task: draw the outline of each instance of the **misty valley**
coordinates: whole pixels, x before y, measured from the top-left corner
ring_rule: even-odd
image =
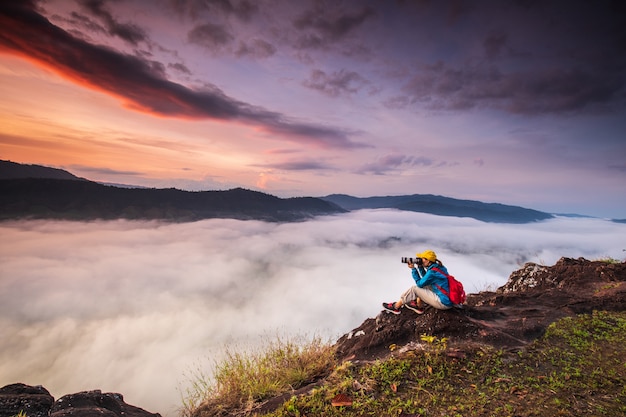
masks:
[[[625,225],[599,219],[579,218],[558,218],[526,224],[485,223],[472,219],[384,209],[366,209],[290,223],[227,219],[213,219],[183,223],[120,220],[83,222],[37,220],[0,222],[0,266],[0,325],[5,343],[0,345],[0,386],[17,382],[46,386],[54,396],[91,389],[123,393],[128,403],[173,416],[190,374],[198,369],[209,370],[226,346],[253,346],[273,335],[319,335],[332,341],[380,311],[380,303],[398,296],[411,281],[401,257],[434,247],[450,271],[465,284],[468,294],[501,286],[510,274],[528,261],[550,265],[562,256],[577,258],[623,257]]]

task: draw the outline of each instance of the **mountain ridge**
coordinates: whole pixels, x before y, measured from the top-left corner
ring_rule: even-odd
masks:
[[[34,178],[48,178],[55,179],[78,180],[86,180],[76,176],[67,171],[62,169],[32,164],[23,164],[5,160],[0,160],[0,179],[11,179]]]
[[[333,194],[323,197],[303,197],[281,198],[257,191],[236,188],[224,191],[187,191],[170,188],[149,188],[97,183],[74,175],[65,170],[37,165],[29,165],[0,160],[0,220],[37,218],[42,219],[88,220],[99,219],[128,219],[163,220],[181,222],[213,218],[253,219],[272,221],[300,221],[320,215],[337,214],[355,210],[384,208],[425,213],[442,216],[467,217],[485,222],[521,224],[535,222],[554,218],[552,214],[522,207],[454,198],[428,194],[418,194],[394,196],[355,197],[344,194]]]
[[[332,202],[347,210],[390,208],[407,211],[421,212],[443,216],[462,217],[470,217],[484,222],[505,223],[526,223],[550,219],[555,217],[551,214],[527,208],[496,203],[486,203],[474,200],[466,200],[429,194],[419,194],[396,196],[355,197],[344,194],[332,194],[321,199]]]
[[[223,191],[205,191],[193,192],[174,189],[136,189],[107,186],[90,181],[66,180],[43,178],[26,178],[22,179],[0,180],[0,220],[23,219],[96,220],[126,219],[133,220],[161,220],[177,222],[185,222],[213,218],[228,218],[244,220],[260,220],[281,222],[306,220],[315,216],[342,213],[346,211],[330,203],[310,197],[302,197],[283,199],[263,193],[239,188]]]

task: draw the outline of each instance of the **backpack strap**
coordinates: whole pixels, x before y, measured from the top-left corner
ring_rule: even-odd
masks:
[[[444,272],[444,271],[437,267],[434,267],[431,269],[443,275],[449,280],[450,275]],[[450,299],[450,297],[449,292],[444,289],[440,286],[436,284],[432,284],[435,286],[449,299]]]
[[[432,270],[434,270],[439,273],[443,275],[447,278],[449,278],[449,274],[445,273],[444,271],[437,267],[433,267]]]

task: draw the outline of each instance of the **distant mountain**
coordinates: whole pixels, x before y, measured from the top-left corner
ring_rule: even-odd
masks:
[[[64,170],[37,165],[32,165],[22,164],[4,160],[0,160],[0,179],[36,178],[66,179],[67,180],[84,180],[80,178]]]
[[[257,219],[271,221],[298,221],[320,215],[363,209],[390,208],[444,216],[469,217],[487,222],[506,223],[527,223],[553,218],[552,214],[515,206],[458,199],[432,195],[410,195],[360,198],[342,194],[336,194],[318,198],[308,197],[283,199],[263,193],[238,188],[226,191],[191,192],[173,189],[130,188],[126,186],[109,186],[82,179],[64,170],[35,165],[27,165],[0,160],[0,220],[32,218],[44,218],[82,220],[123,218],[130,219],[162,219],[170,221],[191,221],[209,218]]]
[[[554,218],[552,214],[525,208],[494,203],[486,203],[470,200],[463,200],[440,196],[419,194],[398,196],[385,196],[360,198],[342,194],[335,194],[320,198],[326,201],[331,202],[346,210],[389,208],[433,214],[442,216],[469,217],[486,222],[503,223],[525,223],[539,221]]]
[[[0,220],[17,219],[54,219],[77,220],[112,219],[155,219],[180,222],[214,218],[256,219],[270,221],[300,221],[319,215],[341,213],[346,211],[331,203],[312,197],[283,199],[259,192],[239,188],[226,191],[191,192],[173,189],[133,188],[126,186],[109,186],[86,180],[63,170],[37,165],[27,165],[0,160]]]
[[[174,189],[133,189],[108,186],[89,181],[51,179],[47,178],[0,179],[0,220],[17,219],[62,219],[66,220],[127,219],[147,220],[154,219],[178,222],[215,218],[253,219],[269,221],[300,221],[319,215],[340,213],[346,211],[333,204],[316,198],[308,197],[283,199],[263,193],[238,188],[226,191],[191,192]]]

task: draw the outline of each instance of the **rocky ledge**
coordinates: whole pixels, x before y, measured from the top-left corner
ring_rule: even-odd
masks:
[[[615,263],[580,259],[562,258],[554,265],[550,267],[529,262],[511,274],[506,284],[495,291],[468,295],[466,304],[463,308],[440,311],[430,308],[422,316],[406,308],[398,315],[381,312],[377,317],[365,320],[362,325],[339,339],[336,345],[339,357],[344,360],[365,360],[380,359],[390,353],[389,345],[395,345],[395,350],[400,351],[419,347],[423,334],[449,338],[449,345],[461,351],[470,344],[487,344],[506,349],[521,348],[543,334],[548,325],[561,318],[583,313],[590,313],[594,310],[626,311],[626,263]]]
[[[115,393],[103,393],[99,390],[81,392],[64,396],[55,401],[53,397],[48,390],[41,386],[30,386],[20,383],[16,383],[0,388],[0,417],[10,417],[24,414],[29,417],[67,417],[71,416],[92,417],[160,417],[160,414],[151,413],[139,408],[125,403],[121,394]]]

